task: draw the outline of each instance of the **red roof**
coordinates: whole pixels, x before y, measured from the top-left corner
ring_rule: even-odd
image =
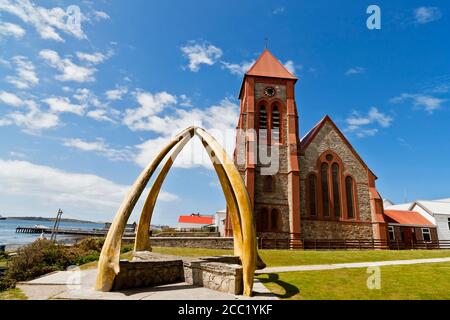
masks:
[[[257,76],[279,78],[297,80],[295,76],[287,70],[285,66],[266,49],[264,51],[256,61],[254,65],[250,68],[246,75],[251,76]]]
[[[413,211],[390,210],[384,210],[384,215],[388,217],[387,222],[396,223],[404,225],[416,225],[421,226],[434,227],[434,225],[428,220],[417,212]]]
[[[213,216],[205,216],[191,215],[189,216],[180,216],[178,222],[181,223],[200,224],[208,225],[213,224],[213,220],[214,220]]]

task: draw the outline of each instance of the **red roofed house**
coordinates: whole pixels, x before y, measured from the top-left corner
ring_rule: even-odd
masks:
[[[212,225],[214,222],[214,216],[196,214],[192,214],[188,216],[180,216],[178,221],[178,225],[177,229],[180,231],[186,231],[199,230],[206,226]]]
[[[438,236],[436,227],[434,224],[417,212],[413,211],[393,210],[384,210],[385,219],[388,224],[389,240],[391,241],[391,245],[395,245],[398,241],[408,246],[411,245],[411,247],[416,246],[419,244],[424,244],[438,241]]]

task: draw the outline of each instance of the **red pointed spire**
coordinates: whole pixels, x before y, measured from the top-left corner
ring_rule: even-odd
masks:
[[[248,76],[258,76],[278,78],[298,80],[293,74],[289,72],[286,68],[277,58],[272,55],[268,49],[265,49],[264,51],[256,61],[255,63],[249,70],[246,74]]]

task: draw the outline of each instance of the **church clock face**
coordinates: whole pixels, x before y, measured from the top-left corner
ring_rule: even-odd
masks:
[[[275,96],[277,92],[275,88],[273,87],[268,87],[264,90],[264,94],[269,97],[273,97]]]

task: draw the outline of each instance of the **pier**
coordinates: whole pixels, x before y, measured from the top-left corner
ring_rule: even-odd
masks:
[[[92,229],[94,230],[71,229],[58,229],[56,232],[57,234],[79,236],[93,236],[102,237],[106,236],[108,230]],[[20,226],[16,228],[16,233],[35,234],[52,234],[53,231],[52,228],[30,227],[20,227]],[[126,233],[127,236],[135,236],[134,232],[132,233]]]

